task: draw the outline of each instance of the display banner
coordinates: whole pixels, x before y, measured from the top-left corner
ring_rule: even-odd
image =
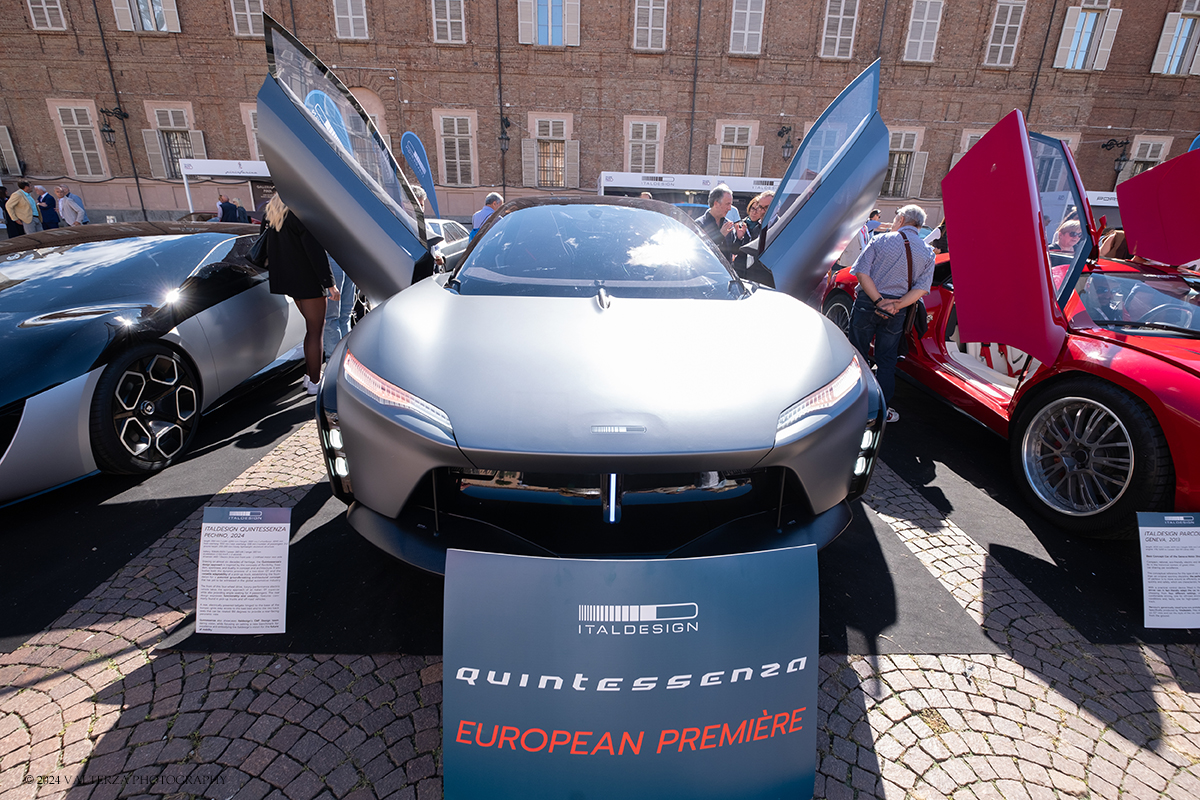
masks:
[[[446,800],[632,799],[662,800],[811,799],[815,781],[818,666],[818,578],[815,545],[764,552],[690,559],[650,560],[592,560],[525,557],[449,550],[445,580],[443,745],[444,785]]]
[[[1200,521],[1197,514],[1138,512],[1138,520],[1141,548],[1144,606],[1144,625],[1148,628],[1200,628]]]
[[[426,151],[417,135],[410,131],[406,131],[401,138],[401,150],[406,161],[416,176],[427,195],[425,215],[435,218],[440,217],[437,202],[433,177]]]
[[[256,634],[285,632],[288,558],[291,508],[241,508],[205,507],[203,517],[198,567],[196,633],[233,633]]]

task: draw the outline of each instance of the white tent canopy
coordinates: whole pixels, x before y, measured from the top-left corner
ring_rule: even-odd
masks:
[[[189,212],[195,212],[188,182],[189,177],[240,177],[248,179],[255,178],[271,178],[267,165],[264,161],[243,161],[200,159],[180,159],[179,161]]]

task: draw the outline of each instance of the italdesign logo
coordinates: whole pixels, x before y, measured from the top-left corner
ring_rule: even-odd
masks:
[[[679,603],[673,604],[639,605],[601,605],[581,604],[578,608],[578,633],[582,635],[650,635],[695,632],[699,630],[697,603]]]
[[[258,510],[246,510],[242,511],[236,510],[229,510],[229,517],[232,519],[237,519],[240,521],[262,519],[263,515],[262,511]]]

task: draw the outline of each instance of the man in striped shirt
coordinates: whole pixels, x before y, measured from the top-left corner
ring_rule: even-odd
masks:
[[[887,423],[897,422],[900,416],[890,405],[895,389],[895,369],[907,308],[927,294],[931,286],[934,267],[934,252],[920,237],[919,230],[927,218],[924,210],[916,205],[906,205],[898,210],[890,231],[874,238],[862,252],[851,269],[859,284],[851,320],[850,341],[866,358],[873,340],[876,376],[888,404]],[[910,257],[912,279],[910,284]]]

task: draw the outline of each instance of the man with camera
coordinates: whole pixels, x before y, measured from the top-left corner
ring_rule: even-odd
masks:
[[[728,185],[720,183],[710,191],[708,199],[709,209],[695,221],[702,229],[705,234],[732,263],[739,246],[749,240],[745,223],[728,221],[726,217],[732,207],[733,200],[732,191]]]
[[[906,205],[898,210],[889,232],[878,235],[863,250],[850,271],[858,278],[858,288],[850,324],[850,341],[866,358],[873,340],[877,380],[888,404],[887,423],[897,422],[900,416],[890,405],[895,389],[895,370],[901,338],[905,335],[905,320],[909,308],[930,290],[934,269],[934,252],[920,237],[919,230],[927,218],[924,210],[916,205]]]

